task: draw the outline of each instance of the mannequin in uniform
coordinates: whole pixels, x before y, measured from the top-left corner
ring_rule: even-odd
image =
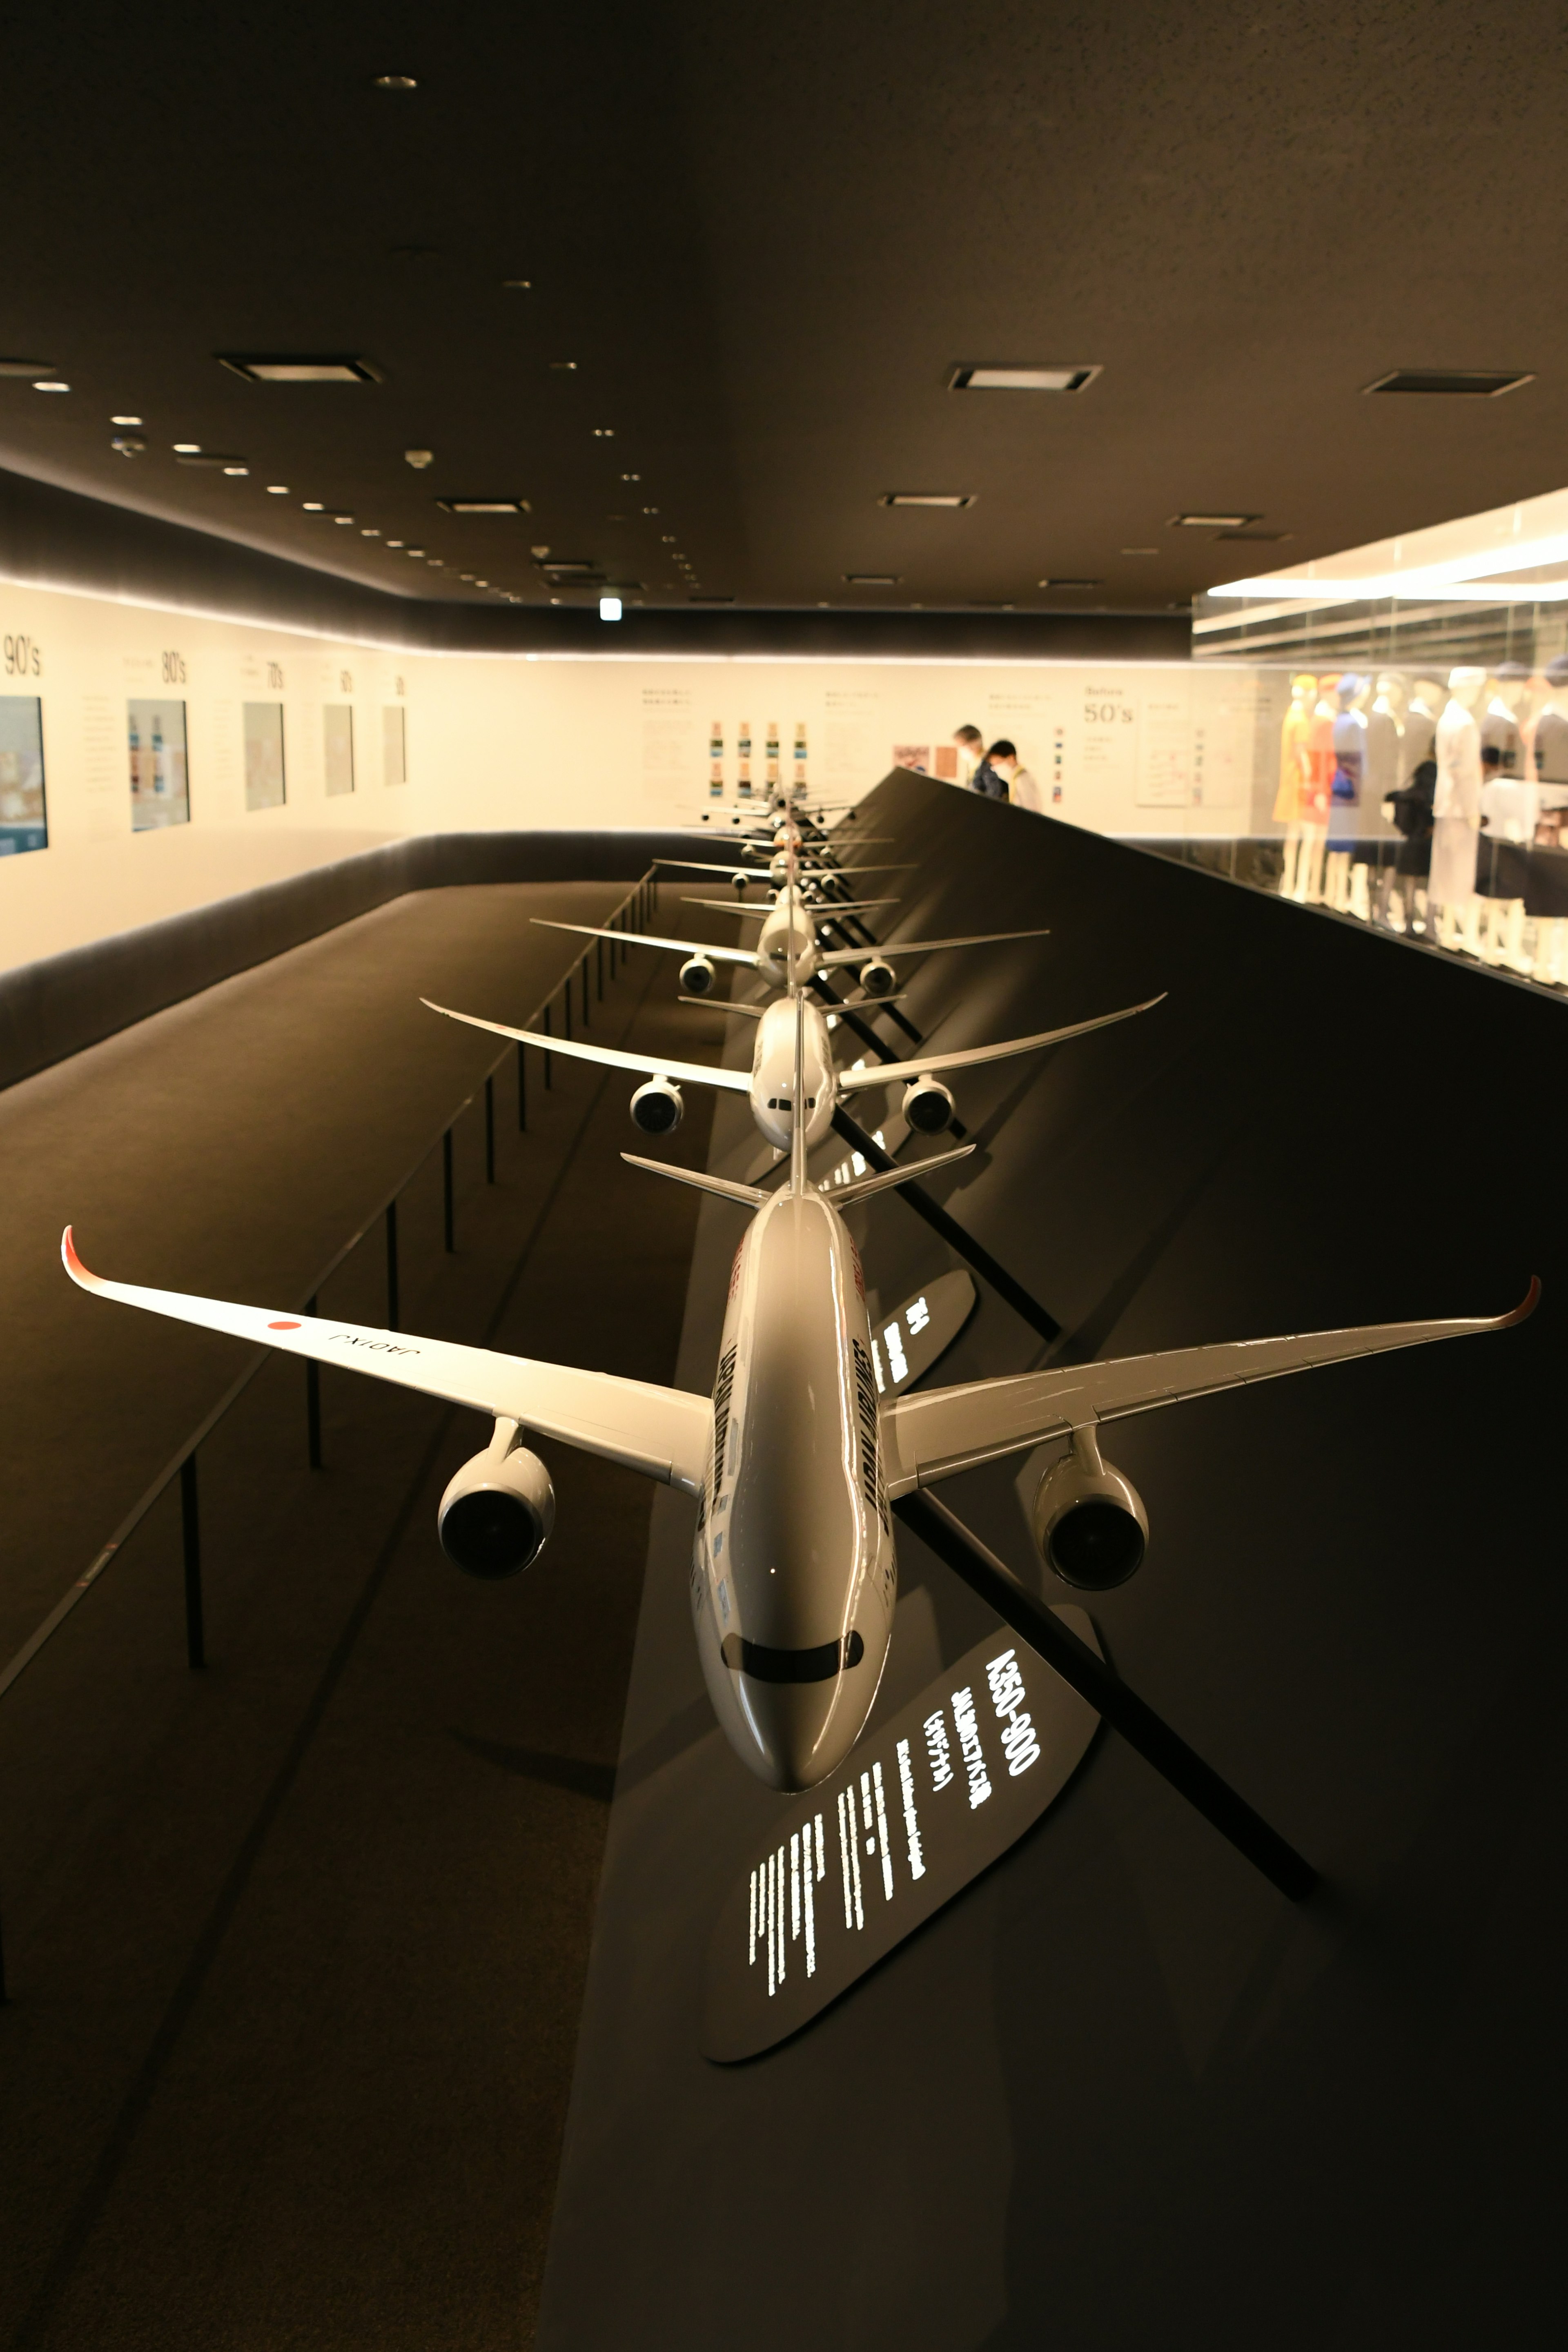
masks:
[[[1495,766],[1500,776],[1508,777],[1522,774],[1526,766],[1524,729],[1529,710],[1529,673],[1522,664],[1504,663],[1495,671],[1481,724],[1481,749],[1494,748],[1500,755]]]
[[[1290,703],[1281,730],[1279,782],[1273,814],[1275,823],[1284,825],[1284,859],[1279,886],[1281,896],[1294,897],[1301,844],[1303,805],[1307,796],[1309,776],[1307,749],[1311,698],[1315,692],[1316,678],[1302,674],[1292,680]]]
[[[1534,845],[1539,851],[1568,847],[1568,656],[1557,656],[1531,681],[1535,702],[1529,745],[1530,765],[1538,790]],[[1544,983],[1568,987],[1568,917],[1538,914],[1536,950],[1531,976]],[[1557,860],[1543,856],[1539,862],[1552,903]]]
[[[1294,897],[1298,903],[1321,903],[1323,897],[1323,862],[1328,833],[1335,761],[1334,726],[1338,711],[1335,698],[1340,674],[1320,677],[1308,720],[1306,764],[1307,779],[1301,803],[1302,833]]]
[[[1366,761],[1367,717],[1359,704],[1364,700],[1369,681],[1354,673],[1346,673],[1338,679],[1336,693],[1338,707],[1332,731],[1334,763],[1331,778],[1325,895],[1330,908],[1343,913],[1352,912],[1351,872],[1353,845],[1362,831],[1362,796]],[[1364,908],[1366,895],[1363,867],[1360,895]]]
[[[1502,896],[1510,886],[1506,880],[1500,889],[1496,868],[1496,845],[1532,845],[1539,814],[1539,787],[1524,775],[1505,770],[1506,748],[1482,740],[1483,778],[1481,794],[1482,833],[1481,856],[1491,864],[1485,903],[1486,920],[1481,945],[1483,960],[1528,974],[1533,961],[1523,953],[1526,901],[1521,895]],[[1505,872],[1517,875],[1519,860],[1510,859]]]
[[[1405,692],[1404,681],[1395,672],[1378,675],[1375,695],[1367,716],[1366,773],[1363,799],[1363,818],[1370,832],[1375,821],[1384,826],[1389,823],[1384,804],[1400,785]],[[1380,845],[1376,914],[1379,921],[1387,921],[1393,886],[1393,872],[1384,865],[1384,852]]]
[[[1439,944],[1479,953],[1479,911],[1475,891],[1481,786],[1479,717],[1486,701],[1487,673],[1479,668],[1461,667],[1449,672],[1449,698],[1436,730],[1436,778],[1429,893]]]
[[[1435,753],[1436,727],[1444,698],[1440,685],[1428,676],[1415,677],[1398,749],[1400,788],[1383,803],[1382,814],[1403,835],[1394,857],[1394,879],[1384,919],[1393,930],[1424,936],[1428,925],[1427,885],[1432,843],[1432,803],[1436,779]]]

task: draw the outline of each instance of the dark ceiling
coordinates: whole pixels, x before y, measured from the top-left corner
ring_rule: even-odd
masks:
[[[873,0],[742,10],[710,0],[592,6],[173,7],[125,17],[64,1],[9,26],[0,357],[46,362],[69,393],[0,378],[0,465],[405,595],[550,601],[538,547],[668,607],[717,596],[752,606],[1170,610],[1205,584],[1560,487],[1568,476],[1568,309],[1561,296],[1568,82],[1561,13],[1534,0],[1276,6]],[[363,354],[384,380],[359,386],[257,387],[223,369],[216,353]],[[1536,380],[1499,400],[1363,396],[1362,386],[1398,367],[1528,368]],[[964,362],[1092,362],[1104,373],[1072,396],[949,391]],[[1190,509],[1257,514],[1262,547],[1171,526]],[[525,497],[528,514],[459,520],[434,503],[449,495]],[[886,509],[892,490],[967,493],[965,511]],[[244,477],[177,464],[177,440],[243,460]],[[113,452],[113,415],[143,418],[142,455]],[[374,89],[379,74],[414,76],[415,90]]]

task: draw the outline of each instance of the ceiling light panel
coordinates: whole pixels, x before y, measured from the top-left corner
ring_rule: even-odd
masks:
[[[1534,381],[1533,373],[1512,371],[1503,372],[1422,370],[1397,370],[1363,388],[1368,394],[1496,397]]]
[[[454,515],[523,514],[531,511],[530,501],[513,497],[491,498],[444,498],[435,500],[438,507]]]
[[[913,508],[967,509],[976,502],[973,494],[925,492],[890,492],[882,495],[878,502],[887,508]]]
[[[1171,527],[1222,530],[1240,530],[1259,520],[1260,517],[1255,513],[1236,512],[1228,513],[1180,512],[1168,519]]]
[[[35,380],[48,376],[55,363],[42,361],[8,358],[0,360],[0,378],[14,378]]]
[[[1081,393],[1102,371],[1100,365],[1026,365],[974,363],[955,367],[949,378],[949,388],[954,391],[1014,391],[1057,394]]]
[[[381,370],[363,357],[339,355],[258,355],[217,354],[220,364],[250,382],[264,384],[336,383],[380,383],[383,379]]]

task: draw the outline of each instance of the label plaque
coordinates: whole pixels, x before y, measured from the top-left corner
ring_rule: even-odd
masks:
[[[1044,1812],[1070,1780],[1093,1738],[1100,1718],[1037,1654],[1005,1628],[951,1667],[813,1790],[782,1808],[773,1842],[741,1867],[722,1906],[709,1949],[702,2039],[704,2055],[726,2063],[756,2055],[797,2032],[1008,1849]],[[1082,1610],[1067,1604],[1054,1611],[1082,1640],[1100,1650],[1091,1622]]]

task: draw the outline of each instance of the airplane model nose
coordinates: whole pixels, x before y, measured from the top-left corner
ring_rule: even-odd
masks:
[[[759,1776],[780,1791],[801,1791],[816,1784],[849,1754],[865,1717],[871,1666],[868,1659],[823,1681],[784,1684],[761,1680],[742,1671],[736,1678],[741,1706],[757,1745]]]

